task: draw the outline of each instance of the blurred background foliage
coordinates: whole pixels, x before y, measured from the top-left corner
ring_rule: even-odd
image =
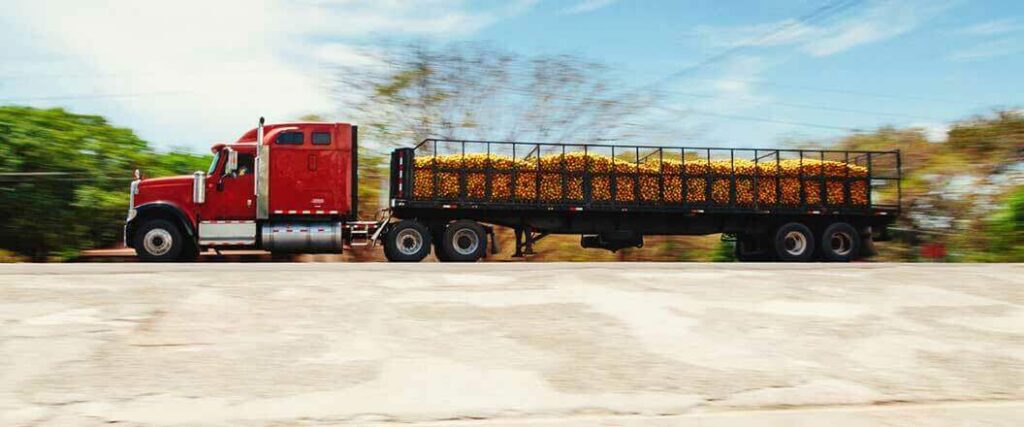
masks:
[[[127,211],[128,186],[134,169],[143,169],[148,177],[189,173],[208,168],[212,156],[181,151],[157,152],[128,129],[112,126],[103,117],[70,113],[62,109],[39,109],[15,106],[0,107],[0,204],[3,208],[0,221],[0,248],[7,251],[0,258],[14,259],[17,255],[34,261],[61,260],[76,256],[81,249],[109,247],[120,243],[121,230]]]
[[[386,205],[388,152],[396,146],[407,146],[427,136],[515,140],[612,142],[662,144],[665,129],[638,121],[641,113],[657,104],[656,93],[622,93],[612,88],[622,87],[606,67],[569,56],[525,57],[480,46],[456,46],[440,51],[411,46],[382,61],[389,66],[376,70],[342,70],[338,78],[339,101],[362,91],[343,120],[361,125],[359,203],[360,217],[369,218]],[[128,129],[112,126],[103,117],[70,113],[64,110],[9,106],[0,108],[0,246],[0,262],[27,259],[38,261],[72,259],[83,249],[116,247],[120,242],[132,171],[138,167],[148,176],[180,175],[207,168],[211,155],[178,150],[159,152]],[[921,260],[921,245],[940,245],[946,249],[945,261],[992,262],[1024,262],[1024,112],[1006,109],[983,117],[967,118],[952,125],[944,142],[929,142],[924,129],[888,127],[824,141],[783,141],[785,147],[903,151],[903,215],[894,229],[895,241],[879,245],[879,260]],[[628,249],[613,253],[597,249],[580,249],[578,236],[550,236],[536,246],[538,260],[605,261],[732,261],[731,243],[715,237],[648,237],[643,249]],[[508,259],[513,240],[508,230],[499,231],[504,253],[493,259]],[[353,251],[345,256],[360,260],[380,259],[379,251]],[[299,120],[333,121],[322,116],[308,115]],[[731,145],[744,147],[742,140]]]

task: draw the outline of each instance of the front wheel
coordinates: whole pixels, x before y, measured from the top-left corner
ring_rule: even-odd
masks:
[[[179,228],[167,220],[159,219],[153,219],[145,222],[140,226],[135,235],[134,247],[139,258],[149,262],[169,262],[178,260],[181,256],[185,247],[185,241]]]
[[[431,243],[430,233],[426,226],[414,220],[403,220],[391,226],[385,237],[384,246],[384,252],[387,259],[393,262],[419,262],[429,254]]]

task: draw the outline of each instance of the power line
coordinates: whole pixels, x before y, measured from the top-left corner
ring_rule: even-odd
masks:
[[[929,102],[940,102],[964,106],[962,101],[948,99],[916,96],[912,95],[897,95],[886,93],[858,91],[845,89],[817,87],[755,80],[733,79],[693,78],[697,80],[742,83],[763,86],[768,86],[814,92],[831,93],[886,99],[905,100],[909,100]]]
[[[803,122],[779,120],[753,116],[735,115],[731,114],[719,113],[704,110],[686,109],[686,110],[654,104],[650,104],[650,108],[658,109],[671,112],[722,118],[730,119],[791,125],[836,130],[841,130],[855,132],[859,132],[860,129],[835,125],[822,124]],[[552,99],[577,100],[586,98],[578,95],[564,94],[549,94],[545,97]],[[503,89],[515,93],[528,93],[527,91],[509,87]],[[707,97],[713,97],[711,94]]]
[[[655,105],[654,108],[681,114],[688,114],[722,118],[726,119],[790,125],[833,130],[838,130],[857,133],[864,131],[861,129],[833,125],[773,119],[760,117],[720,113],[701,110],[686,110],[669,107]]]
[[[946,121],[948,120],[935,117],[889,112],[884,112],[836,107],[817,105],[792,103],[769,101],[759,102],[765,105],[775,105],[794,108],[862,114],[881,116],[886,116],[925,120],[940,121]],[[722,95],[706,94],[678,91],[663,91],[670,94],[694,98],[719,99],[724,99],[728,97]],[[758,102],[758,98],[748,97],[729,97],[733,99]]]
[[[715,55],[710,56],[699,62],[672,73],[641,87],[643,89],[657,87],[666,82],[687,74],[704,67],[721,61],[748,48],[799,26],[813,22],[844,11],[862,2],[864,0],[835,0],[793,20],[789,20],[756,37],[744,41]]]

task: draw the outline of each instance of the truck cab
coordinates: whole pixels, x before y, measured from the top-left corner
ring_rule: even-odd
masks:
[[[341,252],[345,241],[344,224],[355,221],[357,201],[357,127],[346,123],[297,122],[264,125],[261,118],[260,125],[244,133],[235,142],[214,144],[211,148],[214,157],[209,169],[186,176],[143,178],[139,172],[130,187],[130,205],[125,230],[125,244],[134,248],[142,259],[156,261],[186,260],[194,258],[205,248],[253,248],[279,252]]]

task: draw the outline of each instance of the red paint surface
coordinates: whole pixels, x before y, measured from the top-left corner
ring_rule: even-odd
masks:
[[[192,192],[193,176],[179,176],[143,179],[139,184],[138,193],[135,197],[135,207],[152,203],[162,203],[176,208],[185,214],[194,226],[196,222],[196,213],[195,206],[192,202]]]
[[[336,211],[335,215],[346,216],[351,210],[352,195],[356,187],[351,181],[352,148],[351,125],[343,123],[284,123],[265,125],[265,143],[269,149],[269,211],[273,218],[275,211],[295,211],[298,216],[309,210],[308,215],[316,215],[316,211]],[[192,175],[145,179],[141,181],[135,200],[135,206],[155,202],[162,202],[178,208],[193,222],[211,220],[255,220],[256,200],[254,194],[255,170],[236,176],[223,174],[227,154],[221,156],[213,174],[207,176],[206,203],[198,206],[192,203],[192,187],[193,179]],[[235,143],[213,145],[213,151],[218,152],[229,147],[237,152],[256,155],[256,128],[244,133]],[[304,136],[302,145],[281,145],[274,141],[279,133],[293,131],[302,132]],[[332,138],[329,145],[312,145],[313,132],[329,132]]]
[[[920,251],[922,257],[934,259],[938,259],[945,258],[947,254],[946,249],[944,245],[939,243],[929,243],[921,246]]]

